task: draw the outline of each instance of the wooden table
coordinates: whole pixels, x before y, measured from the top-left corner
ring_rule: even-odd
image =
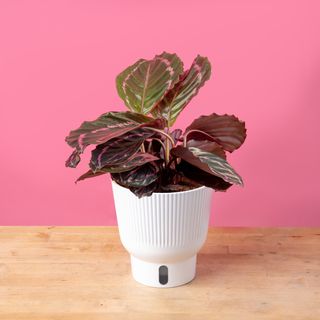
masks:
[[[197,278],[189,284],[181,287],[169,289],[157,289],[146,287],[135,282],[130,275],[129,256],[122,248],[116,227],[0,227],[0,320],[36,320],[54,319],[59,320],[134,319],[181,319],[185,320],[224,319],[288,319],[293,320],[320,319],[320,229],[283,229],[215,228],[210,230],[207,241],[198,257]]]

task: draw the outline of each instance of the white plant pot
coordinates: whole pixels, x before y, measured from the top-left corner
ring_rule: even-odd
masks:
[[[189,282],[195,277],[196,265],[196,255],[206,240],[208,228],[213,189],[202,187],[184,192],[162,193],[154,193],[150,196],[139,199],[131,191],[112,182],[115,206],[121,242],[131,256],[131,262],[132,274],[135,280],[143,284],[154,287],[175,287]]]

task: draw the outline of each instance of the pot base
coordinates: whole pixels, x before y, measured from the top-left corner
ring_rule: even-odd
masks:
[[[138,282],[148,286],[161,288],[162,287],[174,287],[182,285],[187,283],[193,280],[195,276],[196,266],[196,255],[195,255],[188,259],[174,263],[165,263],[161,264],[148,262],[137,258],[131,255],[131,265],[133,278]]]

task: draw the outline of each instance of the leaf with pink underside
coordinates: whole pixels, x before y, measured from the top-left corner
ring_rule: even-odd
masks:
[[[194,120],[186,129],[185,135],[187,134],[188,139],[192,139],[201,140],[208,139],[217,143],[222,146],[224,150],[231,152],[237,149],[242,145],[245,140],[246,136],[246,132],[245,123],[239,120],[236,116],[232,115],[219,115],[214,113],[206,116],[202,116]]]

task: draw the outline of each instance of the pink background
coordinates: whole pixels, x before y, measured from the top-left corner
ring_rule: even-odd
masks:
[[[177,53],[188,67],[197,53],[208,56],[213,66],[213,76],[180,117],[177,126],[186,127],[194,117],[212,112],[234,114],[247,121],[248,137],[244,147],[230,156],[229,161],[245,179],[245,188],[234,187],[227,193],[214,194],[212,224],[219,226],[320,226],[319,162],[320,146],[319,140],[320,98],[320,1],[255,1],[174,1],[170,0],[156,1],[35,1],[1,0],[0,5],[0,144],[1,148],[0,225],[111,225],[116,223],[109,179],[102,177],[75,185],[73,180],[86,170],[87,157],[76,170],[64,168],[64,163],[71,150],[64,142],[65,135],[84,120],[94,119],[103,112],[124,109],[124,105],[116,93],[115,78],[118,73],[141,57],[150,58],[164,50]]]

